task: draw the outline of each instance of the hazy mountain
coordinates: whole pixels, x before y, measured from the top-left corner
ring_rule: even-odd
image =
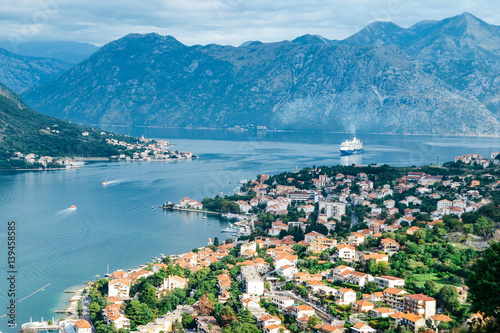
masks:
[[[24,56],[12,53],[0,48],[0,82],[16,92],[20,93],[32,87],[40,85],[53,79],[71,67],[71,65],[55,59]]]
[[[32,41],[0,40],[0,47],[10,52],[22,55],[34,57],[43,57],[57,59],[70,64],[76,64],[85,59],[93,53],[97,51],[99,47],[88,43],[70,42],[58,41],[50,42]]]
[[[385,22],[375,22],[354,35],[341,42],[350,45],[395,45],[402,49],[413,58],[418,61],[426,72],[431,73],[460,91],[474,96],[484,105],[498,117],[500,116],[500,78],[500,27],[489,24],[468,13],[438,21],[423,21],[407,29],[401,28],[391,23]]]
[[[68,122],[35,112],[23,103],[20,97],[0,83],[0,169],[25,166],[22,162],[10,159],[14,152],[33,153],[41,156],[47,155],[55,157],[72,156],[108,157],[117,153],[117,149],[106,143],[101,131]],[[85,131],[89,131],[89,136],[85,137],[80,134]]]
[[[498,100],[496,72],[490,75],[487,70],[498,66],[496,41],[499,27],[489,25],[467,13],[444,21],[422,22],[406,30],[391,23],[374,23],[344,41],[331,41],[320,36],[306,35],[293,40],[274,43],[247,43],[240,47],[213,45],[187,47],[171,36],[131,34],[106,45],[87,59],[53,81],[26,93],[27,102],[42,112],[81,123],[92,124],[148,125],[189,127],[264,126],[268,128],[389,133],[423,133],[485,135],[500,133],[500,124],[497,110]]]

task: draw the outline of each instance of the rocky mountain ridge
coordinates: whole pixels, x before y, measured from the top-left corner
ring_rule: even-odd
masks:
[[[105,45],[88,58],[56,79],[23,94],[27,103],[41,112],[80,123],[102,125],[142,125],[192,127],[265,127],[273,129],[338,131],[381,133],[468,135],[498,135],[500,131],[500,80],[498,75],[500,47],[500,30],[466,13],[446,20],[421,22],[407,29],[385,22],[375,22],[356,34],[342,41],[332,41],[320,36],[306,35],[293,40],[274,43],[249,42],[237,47],[212,44],[187,46],[170,36],[131,34]]]

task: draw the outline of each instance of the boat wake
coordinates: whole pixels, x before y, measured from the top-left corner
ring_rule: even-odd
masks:
[[[72,206],[69,208],[64,209],[57,213],[56,212],[56,216],[63,217],[69,216],[71,214],[76,211],[76,207],[74,206]]]
[[[125,182],[125,180],[121,180],[120,179],[116,180],[107,180],[102,183],[103,186],[115,185]]]

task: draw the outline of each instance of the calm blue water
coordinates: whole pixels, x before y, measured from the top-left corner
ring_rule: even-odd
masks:
[[[80,169],[44,172],[0,173],[0,270],[6,272],[6,222],[14,219],[17,223],[17,300],[21,299],[45,285],[50,286],[17,304],[17,323],[54,317],[59,318],[53,311],[67,307],[64,301],[68,298],[63,292],[105,273],[107,263],[111,270],[134,268],[161,254],[182,253],[206,244],[208,237],[225,238],[219,231],[224,222],[215,217],[204,219],[197,213],[166,212],[150,208],[166,201],[177,201],[186,196],[200,200],[220,192],[232,193],[238,180],[254,178],[258,173],[274,173],[312,165],[349,164],[363,164],[418,165],[448,161],[461,154],[472,153],[489,154],[500,149],[500,138],[363,135],[359,138],[363,141],[366,153],[360,156],[340,158],[337,145],[350,136],[343,134],[306,133],[240,133],[206,130],[147,129],[111,128],[116,132],[133,135],[167,139],[176,144],[178,149],[193,152],[201,157],[197,160],[168,162],[92,163]],[[6,313],[8,285],[3,272],[0,281],[0,316]],[[7,332],[7,317],[0,319],[0,330]],[[78,206],[75,211],[66,210],[72,205]],[[111,183],[105,187],[101,186],[104,179]]]

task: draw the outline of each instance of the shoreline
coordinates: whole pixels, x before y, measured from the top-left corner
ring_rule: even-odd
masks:
[[[281,133],[299,133],[322,134],[348,134],[353,135],[353,133],[348,131],[328,131],[306,130],[271,129],[247,129],[243,128],[239,129],[223,127],[181,127],[145,125],[114,125],[111,124],[107,125],[99,125],[105,127],[134,128],[143,128],[166,129],[200,130],[222,131],[221,130],[232,132],[257,132],[264,133],[262,132]],[[500,134],[481,135],[469,134],[454,134],[422,133],[391,133],[393,132],[383,133],[368,132],[366,133],[359,133],[356,135],[387,135],[418,136],[433,136],[456,137],[466,137],[489,138],[500,138]],[[98,126],[95,124],[90,124],[90,126]]]
[[[164,162],[190,160],[194,160],[199,158],[196,154],[196,157],[188,158],[183,157],[179,158],[159,159],[152,159],[148,161],[146,160],[138,159],[122,160],[109,158],[99,157],[77,158],[71,158],[77,161],[93,163],[94,162],[107,162],[111,163],[120,162],[144,162],[148,163],[153,162]],[[46,171],[71,170],[78,169],[83,166],[78,166],[76,167],[72,167],[68,168],[64,167],[50,168],[34,168],[12,169],[0,169],[0,172],[9,172],[32,171],[39,171],[37,172]]]
[[[83,285],[75,285],[76,290],[70,289],[75,292],[70,294],[74,295],[67,299],[62,299],[59,303],[61,309],[54,310],[54,314],[62,316],[68,316],[64,319],[79,319],[77,311],[78,300],[82,299],[81,293],[82,293],[84,289],[88,288],[88,285]],[[130,274],[136,272],[145,268],[153,262],[147,262],[144,264],[140,264],[139,267],[126,269],[118,269],[114,271],[117,271],[121,270]],[[177,254],[170,254],[164,256],[169,257],[172,261],[186,255],[191,251]],[[202,246],[196,248],[200,250],[207,246]],[[91,282],[93,283],[99,279],[106,277],[101,277]],[[63,295],[68,294],[64,292]]]

